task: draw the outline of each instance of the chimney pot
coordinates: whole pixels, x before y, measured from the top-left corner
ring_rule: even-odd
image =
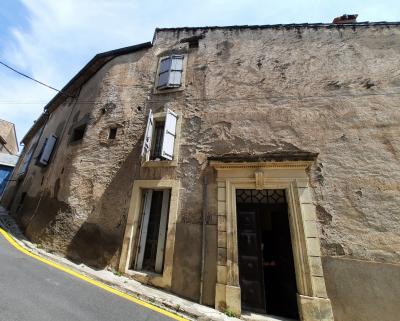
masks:
[[[345,14],[339,17],[334,18],[333,22],[331,23],[336,24],[345,24],[354,23],[358,22],[356,20],[358,16],[358,14]]]

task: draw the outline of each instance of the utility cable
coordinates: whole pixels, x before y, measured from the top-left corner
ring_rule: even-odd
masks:
[[[58,92],[66,96],[71,97],[65,93],[61,90],[55,88],[42,82],[35,79],[17,70],[12,67],[1,61],[0,60],[0,64],[9,69],[15,72],[20,75],[29,79],[46,87],[53,90]]]
[[[172,101],[179,102],[230,102],[253,101],[287,100],[296,100],[313,99],[322,98],[331,99],[345,97],[353,98],[357,98],[379,96],[386,96],[390,97],[399,96],[400,92],[375,92],[377,93],[355,94],[345,94],[323,95],[314,95],[294,96],[296,95],[280,96],[240,97],[218,98],[209,97],[203,98],[189,98],[183,97],[168,99],[151,99],[146,102],[153,103],[164,103]],[[1,100],[0,98],[0,105],[30,105],[43,104],[49,101],[35,101]],[[77,103],[80,104],[93,104],[95,105],[104,104],[104,102],[100,102],[97,100],[78,100]],[[129,99],[120,99],[116,101],[116,103],[121,102],[121,103],[128,102],[132,101]]]

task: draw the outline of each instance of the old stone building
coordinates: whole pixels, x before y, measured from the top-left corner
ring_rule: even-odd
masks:
[[[13,123],[0,119],[0,196],[2,195],[5,188],[8,182],[10,176],[18,160],[18,156],[17,155],[19,151],[18,146],[16,135],[15,126]]]
[[[393,321],[399,313],[400,281],[400,182],[400,111],[400,23],[353,23],[345,25],[311,24],[157,29],[151,42],[96,55],[47,105],[44,112],[23,139],[24,151],[1,203],[17,218],[29,238],[76,261],[101,268],[112,267],[140,281],[222,310],[238,314],[245,310],[305,320]]]

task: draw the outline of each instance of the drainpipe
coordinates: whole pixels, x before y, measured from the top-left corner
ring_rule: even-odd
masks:
[[[206,174],[203,178],[203,208],[202,219],[203,217],[202,224],[202,248],[201,269],[200,290],[200,299],[199,303],[203,305],[203,286],[204,280],[205,260],[206,238],[206,226],[208,207],[208,199],[207,190],[208,180]]]

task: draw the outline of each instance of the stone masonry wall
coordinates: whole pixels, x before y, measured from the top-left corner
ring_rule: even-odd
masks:
[[[336,257],[397,264],[398,269],[400,260],[399,237],[400,224],[398,206],[400,199],[399,171],[400,115],[398,108],[400,102],[399,85],[400,27],[338,27],[328,28],[277,28],[265,29],[161,30],[156,34],[155,43],[156,48],[178,43],[183,39],[203,34],[198,49],[189,50],[189,64],[184,97],[175,97],[175,101],[182,103],[183,118],[181,148],[181,164],[178,174],[182,181],[181,220],[190,231],[188,223],[197,224],[200,232],[202,176],[207,175],[207,157],[224,154],[258,154],[281,151],[306,151],[319,153],[318,160],[310,170],[309,175],[317,211],[323,255]],[[175,275],[185,284],[195,278],[200,268],[198,261],[189,259],[199,244],[182,236],[182,244],[176,257],[175,266],[180,266]],[[332,264],[325,270],[326,278],[332,282],[335,276],[338,288],[346,288],[346,279],[337,279],[336,267],[340,270],[340,264]],[[217,188],[214,183],[210,192],[209,223],[215,223]],[[328,293],[332,299],[334,310],[346,320],[354,320],[354,315],[343,312],[335,293]],[[375,291],[384,294],[388,289],[383,285]],[[369,265],[365,265],[365,273],[374,278],[372,270],[368,271]],[[387,270],[387,264],[381,264],[382,274]],[[362,288],[352,288],[356,292],[362,293]],[[383,310],[382,317],[391,317]],[[354,280],[353,286],[364,280]]]
[[[176,237],[172,291],[196,301],[199,297],[201,258],[203,196],[203,177],[208,177],[208,198],[204,292],[206,304],[213,305],[216,274],[217,246],[216,242],[217,187],[213,170],[207,166],[207,157],[226,154],[258,154],[281,151],[306,151],[319,153],[318,159],[309,172],[318,216],[323,255],[395,264],[400,264],[399,232],[400,174],[399,156],[400,136],[399,122],[400,88],[400,28],[393,26],[367,26],[353,27],[334,26],[329,27],[284,27],[251,29],[247,28],[158,30],[155,35],[153,48],[122,56],[108,63],[82,87],[77,100],[69,99],[52,114],[41,139],[51,132],[59,133],[60,140],[51,164],[46,169],[34,168],[17,193],[27,192],[23,206],[17,210],[18,195],[14,202],[13,213],[23,221],[35,211],[35,219],[25,223],[28,236],[49,248],[86,263],[102,267],[117,267],[133,181],[137,179],[180,179],[181,187]],[[182,115],[179,162],[176,168],[141,168],[139,159],[148,111],[157,112],[169,108]],[[179,52],[189,55],[184,90],[171,93],[158,94],[153,92],[154,79],[159,57],[174,52]],[[88,119],[89,123],[84,139],[78,143],[69,143],[69,137],[73,126]],[[187,38],[201,35],[198,48],[189,48]],[[117,139],[107,140],[109,127],[118,127]],[[335,265],[330,263],[329,271],[334,271]],[[325,277],[334,277],[335,271]]]

